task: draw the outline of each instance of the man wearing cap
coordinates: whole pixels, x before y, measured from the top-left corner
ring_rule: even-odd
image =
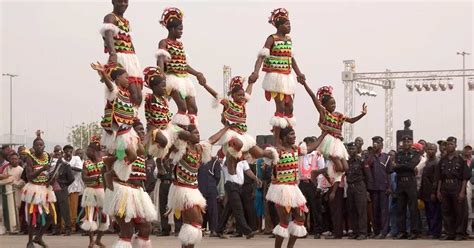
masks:
[[[362,155],[364,142],[362,138],[363,137],[359,137],[355,138],[355,143],[357,150],[357,155],[361,156]]]
[[[372,203],[372,217],[374,233],[374,237],[377,239],[384,239],[388,232],[388,219],[389,215],[388,210],[388,198],[391,192],[390,174],[392,169],[391,163],[392,163],[388,154],[382,152],[383,146],[383,138],[379,136],[372,137],[373,146],[373,152],[369,154],[365,162],[365,166],[368,170],[368,190],[370,194],[370,198]]]
[[[440,240],[463,240],[466,232],[465,215],[467,207],[466,194],[466,185],[471,176],[471,172],[466,164],[466,160],[456,152],[456,144],[457,140],[454,136],[447,139],[446,150],[446,154],[440,159],[436,174],[438,179],[438,183],[437,194],[442,203],[442,213],[446,236],[445,234]]]
[[[445,155],[446,155],[446,147],[447,141],[445,140],[438,140],[437,142],[439,149],[440,155],[439,153],[438,159],[439,159]]]
[[[419,192],[419,198],[424,201],[425,208],[425,212],[428,225],[428,234],[430,238],[439,238],[441,235],[442,224],[441,205],[439,201],[436,196],[437,186],[438,183],[435,177],[435,172],[437,165],[438,167],[439,160],[436,155],[437,151],[437,146],[429,142],[426,146],[426,151],[427,159],[422,174],[420,191]]]
[[[398,213],[397,220],[399,232],[397,239],[407,239],[412,240],[417,239],[418,234],[417,188],[415,174],[415,167],[420,163],[420,157],[419,153],[413,150],[412,147],[413,140],[410,136],[406,135],[402,137],[402,150],[396,154],[396,165],[392,168],[397,174],[397,188],[396,193],[398,201]],[[406,221],[407,219],[407,207],[410,212],[410,236],[407,235]]]
[[[366,183],[368,168],[364,166],[362,159],[357,153],[357,145],[353,142],[347,143],[349,158],[348,162],[349,168],[346,174],[348,203],[352,226],[353,234],[350,238],[361,240],[367,239],[367,190]]]

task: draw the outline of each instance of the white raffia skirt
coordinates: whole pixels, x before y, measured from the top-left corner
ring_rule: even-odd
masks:
[[[277,184],[271,183],[267,192],[266,196],[266,200],[270,201],[278,205],[285,207],[300,208],[307,212],[306,203],[306,199],[299,188],[296,184]]]
[[[195,206],[199,206],[201,209],[205,209],[206,205],[206,200],[202,195],[198,188],[190,188],[172,184],[169,191],[168,200],[168,210],[173,212],[189,209]]]
[[[47,206],[48,204],[49,203],[56,202],[56,197],[52,188],[52,186],[39,185],[31,183],[27,183],[22,189],[21,197],[21,201],[22,201],[28,204],[40,205]]]
[[[148,132],[145,138],[146,150],[147,148],[148,154],[149,154],[157,158],[161,158],[165,157],[168,153],[169,150],[174,143],[177,137],[178,131],[176,126],[172,124],[169,124],[167,128],[163,130],[161,130],[157,128]],[[159,144],[153,141],[153,137],[155,137],[157,132],[161,133],[167,140],[167,145],[164,147],[159,146]]]
[[[109,215],[112,216],[124,217],[126,222],[130,222],[133,218],[140,218],[144,219],[149,222],[157,220],[157,213],[149,195],[141,187],[135,188],[131,187],[120,184],[116,182],[113,182],[114,191],[106,189],[105,193],[104,212]]]
[[[157,214],[157,218],[156,222],[159,223],[161,222],[161,218],[159,204],[160,199],[159,194],[159,189],[160,187],[161,181],[162,180],[158,179],[155,185],[155,187],[151,195],[152,195],[152,201],[155,207],[155,211],[159,214]]]
[[[106,151],[111,154],[112,154],[116,151],[114,150],[121,148],[125,149],[127,148],[136,151],[138,144],[139,138],[136,132],[132,127],[128,132],[123,134],[117,135],[117,131],[113,131],[112,133],[109,133],[104,130],[102,131],[101,140],[101,144],[106,147]]]
[[[25,216],[31,216],[31,218],[27,218],[26,222],[36,227],[38,223],[43,227],[46,223],[45,215],[51,214],[54,225],[57,223],[57,213],[55,207],[56,197],[52,188],[52,186],[38,185],[32,183],[28,183],[22,188],[21,199],[25,204]]]
[[[252,136],[247,133],[245,133],[241,134],[233,130],[229,129],[228,129],[216,143],[215,145],[217,145],[221,146],[225,145],[233,138],[238,138],[243,144],[241,151],[245,152],[249,151],[252,147],[256,145],[256,141],[255,140]]]
[[[346,149],[346,148],[341,140],[331,135],[327,134],[324,138],[317,150],[326,158],[330,157],[330,156],[339,158],[347,160],[349,157],[348,153]]]
[[[141,78],[143,74],[143,71],[136,54],[124,53],[117,53],[117,62],[126,70],[129,77],[134,77]]]
[[[278,93],[282,93],[286,95],[294,95],[296,86],[295,80],[294,76],[290,73],[291,74],[284,74],[272,72],[267,72],[263,78],[262,87],[265,91]]]
[[[104,188],[100,188],[86,187],[83,192],[82,196],[81,205],[83,207],[103,207],[105,193]]]
[[[166,91],[171,94],[172,90],[177,90],[180,94],[182,98],[191,97],[195,97],[196,95],[196,90],[194,85],[192,81],[189,76],[183,77],[179,77],[173,74],[166,74]]]
[[[94,231],[98,230],[101,231],[105,231],[108,229],[110,222],[108,215],[103,213],[103,206],[104,202],[105,192],[103,188],[99,188],[85,187],[82,198],[81,203],[82,210],[84,215],[82,219],[81,229],[85,231]]]

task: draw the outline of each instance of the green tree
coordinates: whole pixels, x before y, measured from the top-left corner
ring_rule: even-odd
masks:
[[[85,148],[89,145],[90,139],[93,135],[100,136],[102,128],[101,127],[97,122],[92,122],[87,124],[83,122],[81,124],[73,126],[71,132],[68,134],[67,141],[73,145],[73,147],[78,148]]]

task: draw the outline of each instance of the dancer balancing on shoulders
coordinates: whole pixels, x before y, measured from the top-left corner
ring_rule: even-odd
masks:
[[[194,125],[198,125],[197,114],[198,111],[195,98],[196,96],[196,90],[188,74],[195,76],[200,83],[205,83],[206,80],[202,73],[197,71],[190,66],[187,61],[187,57],[182,42],[179,40],[183,33],[183,12],[177,8],[166,8],[163,13],[160,22],[168,31],[168,37],[160,41],[158,47],[158,51],[156,55],[157,61],[157,65],[165,71],[167,86],[167,93],[172,97],[176,104],[179,112],[173,117],[173,123],[186,126],[190,124]]]
[[[103,117],[101,123],[103,129],[101,142],[106,148],[107,153],[113,155],[118,159],[114,161],[114,169],[119,177],[123,180],[127,180],[126,176],[130,173],[130,169],[125,160],[130,161],[134,161],[137,157],[137,148],[139,141],[139,137],[132,127],[136,116],[136,110],[131,102],[130,93],[128,90],[129,82],[127,72],[121,67],[115,64],[101,65],[98,61],[97,64],[91,64],[91,67],[99,73],[102,82],[104,82],[106,87],[105,92],[106,104]]]
[[[367,114],[367,107],[365,103],[363,105],[361,114],[355,117],[348,117],[338,112],[335,112],[336,104],[334,97],[332,95],[333,90],[331,86],[324,86],[319,89],[316,96],[308,85],[304,81],[302,84],[312,100],[320,116],[318,124],[322,131],[327,133],[318,149],[318,150],[325,158],[329,158],[334,165],[334,170],[337,172],[347,171],[348,167],[347,161],[349,157],[348,153],[342,141],[342,127],[345,121],[346,122],[353,124]]]
[[[109,54],[108,64],[120,64],[128,74],[128,79],[130,82],[128,89],[130,93],[131,100],[135,107],[140,106],[142,99],[142,95],[141,91],[143,87],[143,80],[141,76],[141,68],[132,40],[129,21],[123,17],[128,5],[128,0],[112,0],[113,7],[113,11],[104,17],[103,25],[100,31],[104,41],[104,52]]]
[[[249,83],[245,90],[243,87],[245,79],[240,76],[232,77],[229,87],[229,94],[232,98],[222,98],[207,84],[202,84],[203,87],[215,98],[216,102],[223,105],[223,109],[221,121],[224,126],[223,128],[209,138],[209,143],[222,146],[223,150],[222,150],[226,155],[226,161],[235,165],[238,162],[242,159],[243,154],[249,153],[253,159],[261,158],[263,150],[257,146],[254,138],[247,133],[247,127],[246,120],[247,116],[246,111],[246,105],[250,98],[252,91],[253,83]]]
[[[305,82],[305,75],[301,72],[293,55],[292,50],[292,41],[289,35],[291,28],[288,11],[283,8],[278,8],[273,11],[269,19],[269,23],[277,29],[275,34],[270,35],[267,39],[262,49],[259,53],[255,65],[254,70],[249,77],[249,83],[253,83],[258,79],[259,71],[263,64],[263,70],[265,74],[263,81],[262,86],[265,91],[265,98],[269,101],[273,98],[275,102],[276,110],[274,115],[270,121],[274,132],[275,140],[279,140],[278,135],[279,129],[296,125],[296,121],[293,115],[293,101],[296,85],[294,77],[291,73],[293,69],[297,76],[297,82]]]
[[[147,67],[144,71],[144,75],[145,81],[152,91],[152,94],[147,94],[145,98],[145,115],[147,123],[147,134],[144,142],[147,153],[155,157],[158,169],[162,169],[163,160],[169,152],[170,148],[174,145],[177,147],[181,145],[184,148],[176,148],[178,149],[184,149],[185,143],[184,141],[174,143],[179,137],[180,132],[185,132],[182,128],[172,123],[171,122],[172,114],[169,109],[168,101],[166,98],[166,79],[164,74],[159,67]]]

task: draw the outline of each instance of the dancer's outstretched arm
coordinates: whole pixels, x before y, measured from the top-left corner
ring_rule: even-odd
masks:
[[[105,83],[108,89],[108,90],[112,92],[114,88],[113,83],[110,78],[106,75],[105,71],[105,67],[99,62],[96,63],[98,64],[91,63],[91,68],[97,71],[101,77],[101,81]]]
[[[194,75],[197,79],[199,83],[200,85],[201,83],[201,85],[206,83],[206,80],[203,74],[204,73],[199,72],[194,69],[188,64],[187,67],[186,71],[192,75]]]
[[[112,29],[108,29],[110,30],[105,31],[104,38],[106,47],[107,47],[109,52],[109,56],[108,63],[117,63],[117,52],[116,52],[114,43],[115,43],[114,35],[114,31]],[[117,21],[114,15],[112,13],[107,15],[104,18],[104,25],[109,25],[111,24],[116,26],[117,25]]]
[[[295,58],[293,56],[292,59],[292,67],[295,72],[297,76],[297,81],[301,83],[305,83],[306,81],[305,75],[301,72],[298,66]]]
[[[265,57],[264,54],[260,53],[255,63],[254,70],[250,76],[249,77],[249,84],[257,82],[259,71],[263,63]],[[269,36],[266,41],[264,47],[265,48],[269,50],[272,46],[274,42],[274,40],[273,36]]]
[[[325,109],[317,98],[316,96],[310,87],[308,86],[306,82],[301,82],[301,83],[304,87],[308,94],[311,98],[313,102],[314,105],[320,114],[321,116],[322,114],[323,116]]]
[[[253,94],[252,93],[254,82],[250,83],[250,81],[246,89],[246,93],[249,95]]]
[[[365,103],[364,103],[362,107],[362,109],[361,114],[355,117],[346,118],[346,120],[345,121],[352,124],[353,123],[357,122],[359,120],[364,116],[367,114],[367,107]]]
[[[215,98],[217,99],[218,97],[218,93],[210,86],[204,81],[202,84],[200,81],[200,83],[206,90],[208,92]]]
[[[222,136],[226,133],[229,128],[229,126],[228,128],[227,126],[223,128],[216,133],[214,134],[210,137],[209,136],[208,142],[213,145],[213,144],[217,143]]]
[[[317,139],[315,142],[308,144],[307,145],[307,152],[308,154],[316,150],[319,146],[323,140],[324,138],[327,134],[326,132],[323,132]]]
[[[164,70],[165,60],[168,59],[163,53],[159,56],[157,56],[157,66]],[[161,49],[165,51],[166,51],[166,48],[167,44],[165,39],[164,39],[159,42],[158,49],[161,50]]]

